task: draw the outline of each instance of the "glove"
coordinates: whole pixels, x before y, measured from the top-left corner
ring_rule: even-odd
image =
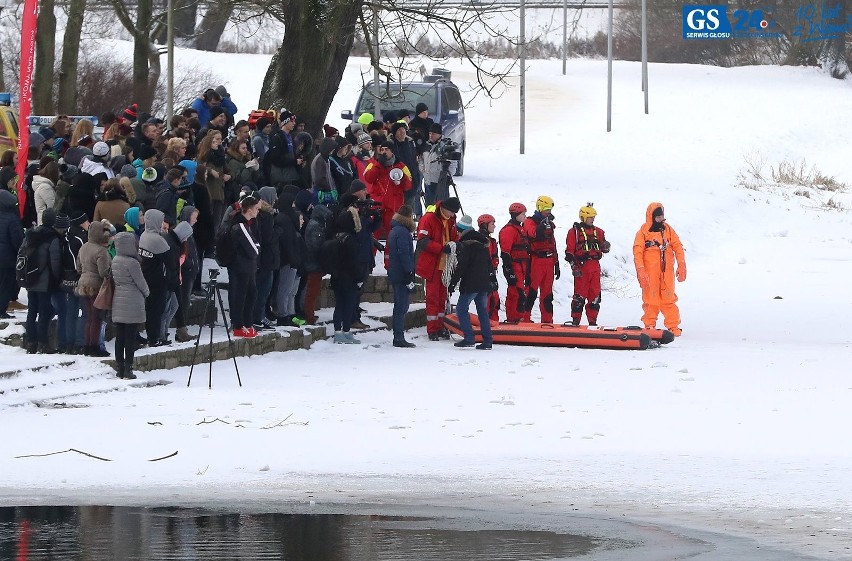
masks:
[[[644,268],[638,268],[637,271],[637,278],[642,289],[646,289],[650,287],[650,278]]]
[[[602,253],[607,253],[611,250],[611,246],[610,242],[606,241],[604,241],[601,245],[601,249]]]
[[[687,269],[685,264],[680,264],[677,269],[676,276],[678,282],[684,282],[686,278],[687,274]]]
[[[557,280],[559,279],[561,274],[560,267],[560,266],[557,260],[555,263],[554,272],[556,281]]]
[[[582,276],[582,272],[581,267],[575,264],[571,267],[572,271],[572,275],[575,277],[580,277]]]
[[[504,275],[506,279],[509,286],[515,286],[517,283],[517,278],[513,270],[504,268]]]
[[[443,247],[442,252],[446,254],[450,254],[451,252],[451,247],[449,243]]]
[[[567,251],[566,250],[565,257],[565,261],[568,263],[573,263],[575,258],[573,257],[575,256]]]

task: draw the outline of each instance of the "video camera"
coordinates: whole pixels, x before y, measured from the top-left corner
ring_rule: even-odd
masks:
[[[359,212],[365,215],[375,219],[381,216],[382,213],[381,202],[372,199],[369,197],[355,201],[355,205]]]
[[[453,161],[457,161],[461,159],[462,155],[459,149],[460,145],[452,140],[448,137],[443,137],[437,144],[437,160],[441,162]]]

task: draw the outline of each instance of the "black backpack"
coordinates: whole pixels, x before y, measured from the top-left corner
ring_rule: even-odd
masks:
[[[348,234],[342,233],[334,236],[324,241],[319,254],[319,260],[323,274],[329,274],[333,275],[337,274],[341,260],[342,254],[342,247],[346,237]]]
[[[19,286],[26,289],[31,288],[37,283],[41,274],[41,270],[45,263],[40,263],[38,254],[40,243],[31,228],[26,234],[17,254],[16,265],[16,280]]]

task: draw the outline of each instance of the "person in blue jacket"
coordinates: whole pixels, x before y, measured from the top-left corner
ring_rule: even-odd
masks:
[[[231,123],[234,115],[237,113],[237,108],[231,99],[224,87],[220,86],[225,95],[221,95],[216,89],[210,88],[205,91],[200,98],[196,98],[190,106],[198,113],[198,118],[202,128],[206,127],[211,117],[210,112],[212,108],[221,106],[225,111]]]
[[[405,317],[408,311],[410,303],[410,294],[414,287],[415,266],[414,259],[414,248],[412,235],[416,228],[413,218],[413,209],[407,205],[402,205],[391,219],[391,229],[387,241],[387,250],[389,257],[388,279],[393,288],[394,301],[393,316],[393,346],[401,348],[412,348],[416,345],[405,340]]]

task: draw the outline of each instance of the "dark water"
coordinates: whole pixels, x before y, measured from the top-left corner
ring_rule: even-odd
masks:
[[[82,507],[0,507],[0,561],[89,561],[186,560],[377,561],[463,561],[556,560],[581,556],[598,548],[609,549],[615,545],[589,536],[560,534],[548,531],[505,529],[439,518],[395,516],[224,513],[194,509],[86,506]]]

